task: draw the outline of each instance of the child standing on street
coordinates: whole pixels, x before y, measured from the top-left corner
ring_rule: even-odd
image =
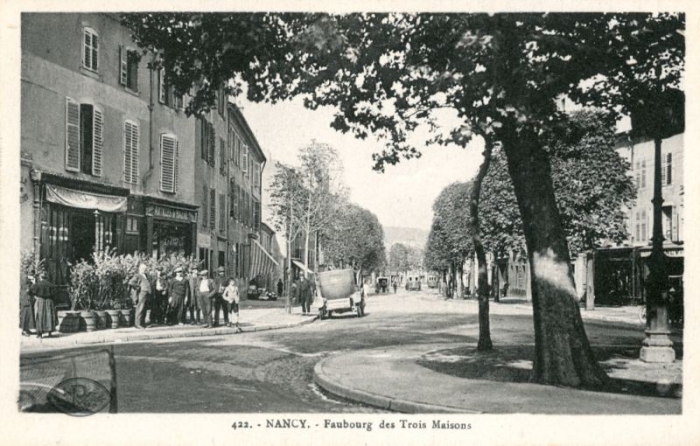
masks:
[[[239,317],[239,308],[240,298],[237,285],[234,279],[228,279],[226,287],[223,294],[223,299],[228,302],[231,313],[235,313],[236,319],[236,327],[240,332]],[[233,326],[233,322],[229,322],[229,326]]]

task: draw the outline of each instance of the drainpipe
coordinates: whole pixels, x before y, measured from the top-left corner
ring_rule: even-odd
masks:
[[[142,181],[144,189],[148,180],[152,176],[154,169],[154,165],[153,154],[154,150],[153,141],[154,128],[153,123],[154,101],[154,70],[151,68],[149,78],[149,102],[148,106],[149,112],[149,167],[148,171],[144,175]],[[151,62],[155,62],[155,57],[154,55]]]

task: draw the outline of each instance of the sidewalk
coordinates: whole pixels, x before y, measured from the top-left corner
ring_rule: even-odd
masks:
[[[237,334],[242,333],[293,327],[313,322],[317,316],[302,316],[300,307],[294,307],[292,314],[286,314],[284,308],[247,309],[241,311],[241,318],[240,331],[233,327],[226,327],[222,326],[208,329],[190,325],[176,326],[159,326],[149,327],[143,330],[132,327],[113,329],[104,329],[91,332],[67,333],[55,333],[50,337],[43,336],[42,340],[33,335],[29,337],[21,336],[20,352],[25,353],[51,349],[63,349],[96,344],[146,341],[150,340]],[[223,325],[223,316],[219,320]]]
[[[620,323],[637,327],[643,327],[644,325],[640,318],[640,306],[622,306],[620,307],[597,307],[593,310],[580,309],[581,316],[584,321],[599,321]],[[501,298],[498,303],[490,299],[489,305],[492,313],[496,314],[519,314],[532,313],[532,304],[523,297],[509,296]],[[451,299],[447,301],[457,304],[478,306],[478,302],[475,297],[466,299]],[[444,299],[442,295],[435,294],[428,299]]]
[[[479,413],[596,414],[680,414],[683,401],[677,397],[662,397],[588,391],[519,382],[509,382],[481,379],[469,379],[438,371],[423,365],[427,358],[455,350],[455,344],[423,344],[361,351],[329,357],[317,363],[314,370],[314,380],[324,390],[339,397],[393,411],[409,413]],[[607,370],[610,376],[619,380],[629,380],[656,385],[659,391],[680,394],[682,361],[677,361],[670,365],[646,364],[636,360],[622,364],[618,360],[611,364],[613,371]],[[502,367],[524,368],[521,363],[498,364]],[[473,350],[474,346],[461,345],[461,349]],[[457,360],[449,357],[446,362]]]

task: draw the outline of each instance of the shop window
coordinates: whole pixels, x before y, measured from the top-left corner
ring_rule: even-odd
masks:
[[[125,135],[124,158],[124,181],[133,184],[137,184],[139,176],[139,128],[138,124],[132,121],[125,121],[124,131]]]
[[[126,222],[126,233],[129,234],[138,234],[139,232],[140,223],[140,219],[134,217],[128,216]]]
[[[102,176],[103,119],[103,112],[92,104],[80,104],[72,99],[67,97],[66,102],[66,170],[78,172],[79,171],[96,176]]]
[[[138,72],[140,57],[137,51],[129,49],[123,46],[119,46],[120,68],[120,84],[125,87],[134,92],[138,92]]]
[[[179,164],[178,155],[178,142],[175,136],[170,134],[162,134],[160,139],[161,159],[161,174],[160,187],[161,191],[169,193],[176,193],[177,189]]]
[[[98,71],[98,56],[99,50],[98,33],[93,29],[86,26],[83,30],[84,35],[83,44],[83,67],[89,70],[96,72]]]

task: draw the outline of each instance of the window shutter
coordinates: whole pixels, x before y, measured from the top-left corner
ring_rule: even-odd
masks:
[[[163,104],[166,102],[166,96],[165,81],[164,70],[162,67],[159,71],[159,102]]]
[[[223,138],[219,138],[219,148],[220,168],[220,172],[223,176],[225,174],[226,156],[225,144]]]
[[[78,103],[70,98],[66,98],[66,151],[65,168],[69,171],[80,171],[80,107]]]
[[[131,158],[131,179],[134,184],[138,183],[139,173],[139,125],[132,125],[132,135]]]
[[[219,231],[222,232],[224,231],[226,222],[226,198],[225,194],[219,194],[219,207],[220,205],[219,214]]]
[[[174,165],[174,193],[177,193],[178,189],[179,175],[179,141],[175,140],[175,144]]]
[[[120,45],[119,48],[120,70],[120,84],[126,87],[127,83],[127,72],[128,68],[127,57],[127,51],[125,47]]]
[[[209,147],[208,160],[209,164],[213,167],[215,167],[216,159],[215,160],[216,139],[216,135],[214,127],[211,123],[207,123],[209,128],[208,139],[208,149]]]
[[[125,134],[124,155],[124,181],[131,183],[133,182],[132,175],[132,144],[133,132],[131,123],[125,122],[124,130]]]
[[[667,182],[663,184],[671,185],[673,180],[672,179],[672,153],[668,153],[666,159],[666,180]]]
[[[216,225],[215,226],[216,218],[216,190],[214,189],[210,189],[210,226],[212,230],[214,230]]]
[[[203,188],[203,199],[201,215],[202,217],[202,225],[205,229],[208,225],[208,219],[209,217],[207,213],[208,211],[208,197],[209,193],[208,189],[206,185],[204,185]]]
[[[174,193],[175,191],[175,171],[176,163],[175,159],[176,155],[176,149],[177,141],[172,136],[166,135],[161,135],[161,191],[165,192]]]
[[[103,159],[102,154],[103,138],[102,134],[103,130],[103,113],[98,109],[94,107],[93,116],[93,145],[92,168],[92,175],[97,176],[102,176],[102,171]]]
[[[137,51],[127,51],[128,65],[129,74],[128,79],[128,87],[133,91],[138,91],[138,77],[139,59]]]

